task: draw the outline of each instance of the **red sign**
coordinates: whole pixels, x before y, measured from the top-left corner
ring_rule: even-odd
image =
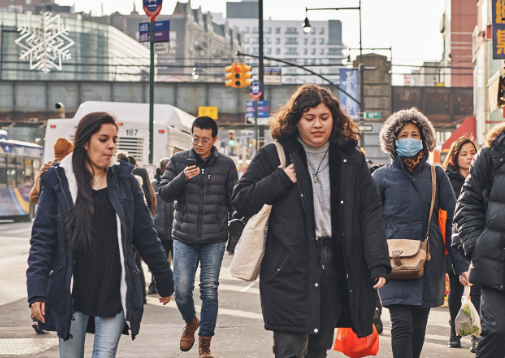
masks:
[[[263,93],[262,92],[256,93],[258,94],[254,94],[250,92],[249,91],[250,96],[256,101],[261,97]]]
[[[157,16],[161,12],[162,6],[162,0],[144,0],[144,10],[147,16],[149,16],[151,22],[154,22]],[[151,3],[155,2],[154,3],[154,4]]]

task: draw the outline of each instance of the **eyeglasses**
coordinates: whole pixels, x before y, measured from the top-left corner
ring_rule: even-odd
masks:
[[[212,140],[206,139],[202,139],[192,136],[191,139],[193,144],[197,144],[201,142],[203,146],[208,146],[212,145]]]

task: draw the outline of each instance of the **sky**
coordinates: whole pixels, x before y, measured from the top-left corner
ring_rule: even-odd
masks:
[[[423,61],[435,61],[441,59],[442,51],[442,36],[439,31],[440,20],[444,11],[445,0],[362,0],[362,39],[364,48],[377,47],[383,47],[388,48],[392,46],[393,64],[421,65]],[[356,7],[359,0],[264,0],[264,19],[271,18],[275,20],[288,20],[299,19],[301,28],[305,15],[305,7],[317,8],[334,7]],[[117,11],[126,14],[131,12],[135,2],[138,12],[142,11],[142,0],[56,0],[59,5],[74,5],[76,11],[92,12],[97,15],[102,15],[102,3],[105,15]],[[348,10],[344,11],[311,11],[308,15],[310,20],[320,20],[337,19],[342,21],[343,31],[343,41],[346,47],[355,48],[359,46],[359,20],[358,11]],[[226,13],[226,0],[191,0],[192,8],[202,7],[202,11]],[[171,14],[177,2],[176,0],[164,0],[162,14]],[[409,73],[412,68],[406,67],[393,67],[393,73]],[[393,76],[393,82],[396,86],[403,84],[403,76]],[[375,52],[389,56],[389,51],[381,52]],[[353,52],[350,56],[355,57],[358,52]]]

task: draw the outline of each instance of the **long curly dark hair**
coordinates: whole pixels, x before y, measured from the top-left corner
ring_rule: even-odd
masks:
[[[274,118],[269,124],[272,136],[276,139],[285,138],[293,134],[299,132],[297,126],[303,114],[311,108],[314,108],[323,103],[328,107],[331,112],[333,120],[333,129],[329,140],[342,146],[353,140],[357,143],[360,138],[360,132],[356,124],[343,111],[337,98],[327,89],[321,86],[313,84],[306,84],[299,87],[283,108],[276,112]]]

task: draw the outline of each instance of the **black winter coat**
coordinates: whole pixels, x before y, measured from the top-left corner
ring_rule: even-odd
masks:
[[[470,282],[476,284],[501,291],[505,291],[505,165],[505,132],[502,132],[493,142],[491,148],[486,147],[480,150],[474,159],[457,205],[455,220],[459,233],[459,237],[467,259],[471,260],[470,271]],[[496,172],[489,195],[487,190],[491,180],[492,166]]]
[[[412,175],[407,170],[402,160],[396,154],[392,163],[374,172],[373,177],[379,190],[384,206],[384,215],[387,239],[399,239],[424,240],[427,231],[432,194],[431,169],[424,156]],[[420,306],[426,308],[437,307],[443,304],[445,289],[445,248],[447,248],[455,269],[458,274],[466,271],[467,265],[464,259],[450,246],[450,240],[446,240],[446,247],[438,225],[438,216],[439,208],[447,212],[446,232],[450,233],[456,200],[452,188],[446,175],[441,167],[436,167],[437,189],[433,213],[429,229],[429,245],[431,260],[425,263],[424,277],[416,280],[390,280],[390,283],[379,290],[382,304],[386,306],[397,304]]]
[[[450,181],[452,187],[454,191],[457,200],[461,192],[462,187],[465,181],[465,177],[464,177],[456,170],[449,166],[448,165],[445,171]],[[446,272],[455,274],[455,272],[449,255],[446,255]],[[446,235],[446,240],[450,240],[450,241],[454,240],[456,236],[458,236],[457,228],[453,224],[452,235],[450,239],[448,235]],[[456,249],[458,252],[460,251]],[[468,264],[467,269],[468,271]]]
[[[275,145],[270,144],[260,150],[235,188],[232,204],[241,216],[251,216],[258,212],[265,203],[273,205],[270,217],[265,250],[260,273],[260,290],[263,316],[266,330],[311,334],[317,333],[320,322],[320,299],[318,257],[315,236],[315,223],[313,203],[313,191],[304,149],[295,136],[279,141],[284,148],[288,165],[293,162],[297,177],[297,184],[293,183],[282,169],[278,168],[280,163]],[[331,143],[329,154],[331,188],[332,230],[338,257],[343,257],[348,283],[349,307],[345,307],[337,325],[341,327],[351,327],[360,338],[372,334],[372,323],[376,305],[377,293],[373,288],[375,277],[386,277],[390,269],[380,198],[363,156],[354,143],[341,147]]]
[[[34,302],[46,302],[46,323],[39,322],[39,327],[44,330],[57,331],[58,336],[65,340],[70,339],[69,332],[73,309],[72,305],[71,282],[74,262],[72,253],[68,249],[62,218],[73,206],[73,198],[77,196],[77,187],[70,156],[64,159],[59,167],[51,167],[41,181],[42,189],[35,219],[33,224],[27,274],[28,300],[30,304]],[[118,222],[122,271],[121,292],[123,311],[132,333],[132,340],[138,334],[143,313],[143,297],[141,288],[140,273],[135,263],[132,247],[134,245],[155,276],[159,294],[164,297],[170,296],[174,290],[172,272],[160,242],[153,227],[153,222],[150,212],[144,202],[144,194],[138,182],[131,173],[133,166],[120,162],[108,168],[107,183],[109,197],[116,213]]]
[[[233,212],[230,202],[233,189],[238,179],[237,169],[232,159],[220,153],[214,146],[210,157],[203,161],[193,149],[175,154],[171,159],[166,168],[159,187],[160,198],[166,202],[175,201],[175,217],[172,235],[173,239],[182,241],[190,244],[201,243],[213,243],[224,242],[228,240],[228,219]],[[196,159],[201,173],[187,182],[183,171],[187,165],[187,158]]]
[[[174,217],[174,202],[166,202],[162,200],[159,194],[159,185],[161,181],[161,176],[158,168],[155,178],[156,179],[152,181],[152,185],[157,197],[157,205],[154,218],[154,226],[160,240],[172,240],[172,228]]]

